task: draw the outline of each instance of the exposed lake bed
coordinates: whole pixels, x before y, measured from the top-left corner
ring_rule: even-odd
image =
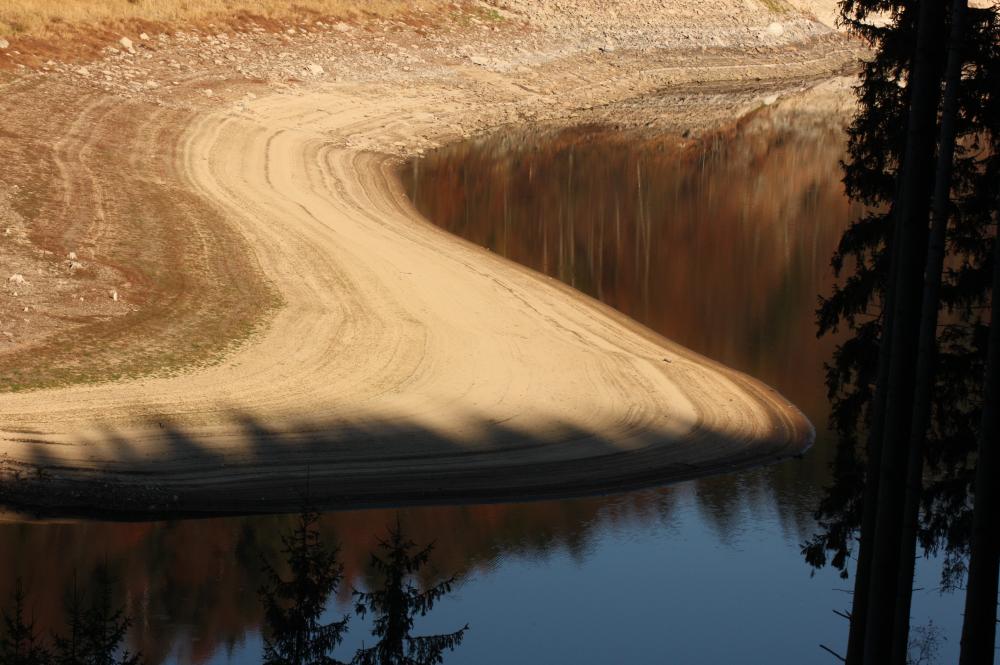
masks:
[[[863,46],[821,17],[831,3],[675,0],[443,3],[427,0],[396,12],[260,20],[252,15],[180,29],[144,24],[63,62],[63,42],[0,38],[0,183],[0,268],[11,274],[0,295],[0,503],[11,511],[0,516],[0,610],[20,602],[43,642],[66,633],[76,593],[122,611],[123,646],[152,664],[272,662],[289,599],[283,577],[308,560],[314,619],[337,628],[335,659],[360,662],[363,649],[389,642],[372,619],[384,611],[416,620],[395,643],[458,664],[533,662],[828,663],[844,642],[853,580],[807,564],[802,548],[821,527],[815,518],[837,454],[823,367],[844,335],[816,336],[817,297],[836,288],[830,260],[849,222],[865,212],[845,196],[842,165]],[[942,561],[935,555],[918,561],[910,635],[924,662],[955,660],[961,627],[961,594],[940,590]],[[406,581],[389,608],[378,597],[391,580]]]

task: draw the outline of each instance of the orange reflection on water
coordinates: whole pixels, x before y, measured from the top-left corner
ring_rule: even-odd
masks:
[[[821,364],[830,357],[831,341],[815,339],[814,313],[818,294],[829,292],[833,277],[827,263],[853,211],[842,190],[839,162],[845,148],[839,122],[830,118],[798,118],[791,124],[774,115],[760,114],[733,129],[684,146],[674,138],[640,139],[597,129],[564,131],[553,135],[506,136],[455,145],[416,161],[402,172],[403,181],[418,210],[437,225],[524,265],[554,276],[688,347],[755,376],[781,390],[821,426],[826,412]]]

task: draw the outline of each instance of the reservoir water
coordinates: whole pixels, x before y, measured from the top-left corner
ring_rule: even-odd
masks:
[[[338,544],[345,577],[327,607],[330,620],[353,611],[351,588],[369,589],[377,583],[369,556],[396,522],[415,543],[436,545],[417,577],[426,586],[454,576],[456,585],[426,616],[417,616],[413,634],[447,633],[469,625],[461,645],[444,655],[446,664],[554,663],[597,664],[634,663],[835,663],[820,644],[842,651],[848,623],[833,611],[849,608],[851,583],[829,569],[812,571],[799,550],[814,529],[812,514],[827,478],[833,443],[825,427],[827,409],[823,366],[836,340],[815,338],[816,297],[834,284],[828,260],[853,211],[843,195],[838,164],[845,140],[835,118],[761,113],[729,130],[695,139],[639,138],[596,128],[498,135],[445,148],[404,166],[400,175],[409,197],[426,218],[457,235],[569,284],[696,351],[758,377],[798,404],[818,428],[817,445],[800,461],[622,495],[532,503],[425,507],[326,513],[319,520],[323,542]],[[262,562],[281,563],[282,536],[295,526],[295,515],[136,523],[11,521],[0,523],[0,596],[6,608],[19,579],[38,632],[63,630],[65,597],[75,587],[86,589],[107,569],[114,601],[132,620],[127,646],[151,663],[261,663],[264,614],[257,590],[266,583]],[[913,625],[939,635],[941,663],[955,660],[963,598],[938,592],[938,562],[930,558],[919,563]],[[370,617],[354,617],[336,657],[347,662],[362,644],[372,644]]]

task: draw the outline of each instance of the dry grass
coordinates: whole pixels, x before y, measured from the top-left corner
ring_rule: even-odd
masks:
[[[174,24],[250,15],[279,20],[307,15],[349,17],[362,15],[385,16],[429,8],[441,4],[439,0],[0,0],[0,36],[49,36],[62,34],[86,26],[108,26],[125,23],[146,22],[161,24]]]

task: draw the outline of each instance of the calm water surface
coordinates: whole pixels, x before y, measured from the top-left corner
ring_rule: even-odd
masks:
[[[323,536],[340,544],[346,582],[330,606],[330,619],[350,610],[350,589],[370,586],[369,553],[397,516],[413,540],[437,543],[425,584],[456,574],[457,589],[417,623],[416,633],[442,633],[470,624],[465,642],[445,660],[450,664],[527,663],[831,663],[820,642],[840,650],[846,640],[847,624],[832,611],[849,607],[848,583],[828,569],[811,574],[798,549],[814,527],[810,516],[824,482],[832,444],[824,430],[826,407],[822,367],[833,342],[814,338],[815,297],[833,283],[827,259],[851,213],[838,180],[843,138],[832,120],[761,115],[736,130],[681,147],[674,139],[640,140],[587,130],[544,135],[512,135],[454,146],[411,164],[402,175],[413,202],[428,218],[450,231],[578,288],[693,349],[761,378],[798,404],[819,428],[818,443],[803,461],[626,495],[550,502],[328,513],[321,518]],[[59,629],[63,597],[75,582],[85,588],[98,566],[107,565],[117,580],[115,596],[135,621],[128,641],[152,663],[259,663],[261,558],[280,561],[281,537],[295,519],[278,516],[146,523],[0,524],[1,595],[8,599],[16,577],[23,578],[38,629]],[[932,619],[945,639],[940,662],[955,660],[962,598],[938,593],[936,561],[920,565],[913,621],[920,626]],[[338,657],[347,661],[362,641],[371,644],[370,623],[356,620]]]

